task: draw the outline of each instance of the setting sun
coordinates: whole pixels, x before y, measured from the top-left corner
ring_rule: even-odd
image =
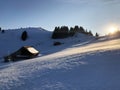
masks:
[[[117,29],[116,27],[110,27],[109,31],[110,33],[114,33]]]
[[[115,33],[118,29],[118,27],[116,26],[111,26],[111,28],[110,26],[108,30],[109,32],[111,34]]]

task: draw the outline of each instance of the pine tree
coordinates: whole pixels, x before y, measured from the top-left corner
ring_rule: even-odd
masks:
[[[97,37],[99,37],[99,34],[97,33],[94,35]]]
[[[60,28],[59,27],[55,27],[55,28],[52,35],[52,39],[57,39],[58,37],[59,32]]]
[[[52,35],[52,39],[58,39],[67,38],[69,35],[69,28],[67,26],[64,26],[60,27],[55,27],[55,28]]]
[[[91,29],[88,33],[88,35],[93,36]]]
[[[67,38],[69,35],[69,28],[66,26],[62,26],[60,30],[60,32],[59,36],[60,34],[59,38]]]
[[[80,33],[85,33],[85,31],[83,27],[81,25],[79,29]]]
[[[26,31],[24,31],[21,36],[21,40],[24,41],[26,41],[28,37],[28,35]]]
[[[77,24],[74,28],[75,33],[79,32],[79,28]]]
[[[69,36],[74,36],[75,32],[73,27],[71,27],[69,32]]]

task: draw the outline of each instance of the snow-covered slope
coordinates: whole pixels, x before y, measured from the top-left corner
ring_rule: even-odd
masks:
[[[107,40],[102,41],[98,40],[96,40],[92,37],[87,37],[83,35],[80,34],[75,37],[64,39],[56,40],[65,43],[65,44],[56,47],[52,45],[55,40],[52,40],[48,38],[45,39],[50,40],[49,43],[44,43],[46,44],[36,46],[36,48],[41,49],[39,48],[44,46],[42,45],[48,44],[44,47],[46,47],[46,49],[44,48],[45,52],[43,51],[41,52],[45,55],[43,56],[32,59],[20,61],[21,62],[0,63],[0,90],[52,90],[119,90],[120,88],[119,84],[120,82],[120,78],[119,76],[120,72],[119,67],[120,69],[120,60],[119,62],[120,56],[120,39],[115,39],[107,41]],[[50,32],[48,35],[49,36]]]
[[[38,46],[42,46],[43,42],[44,44],[46,40],[47,41],[49,42],[51,36],[51,32],[45,30],[41,28],[20,28],[22,29],[17,29],[5,30],[5,33],[0,33],[0,57],[2,57],[15,51],[21,47],[24,46],[32,46],[36,47]],[[21,38],[22,33],[23,31],[27,31],[28,35],[28,39],[26,41],[22,41]]]
[[[82,42],[84,42],[92,39],[94,37],[87,36],[82,34],[78,35],[74,36],[76,37],[71,38],[55,40],[51,39],[52,32],[46,30],[41,28],[33,28],[29,27],[31,28],[27,28],[13,29],[5,30],[5,33],[0,32],[0,58],[2,58],[7,55],[11,53],[12,53],[17,50],[23,46],[32,46],[39,50],[43,56],[44,55],[51,53],[55,53],[53,52],[58,51],[62,49],[67,48],[64,46],[62,46],[58,48],[59,47],[54,47],[53,44],[55,41],[58,41],[62,43],[66,43],[64,45],[68,46],[67,47],[70,46],[75,43]],[[22,42],[21,37],[23,31],[27,31],[28,37],[29,38],[25,41],[23,41]]]

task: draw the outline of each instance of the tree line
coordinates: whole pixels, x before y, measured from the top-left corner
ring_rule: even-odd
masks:
[[[76,25],[75,27],[70,27],[70,28],[69,30],[68,26],[55,27],[55,28],[52,35],[52,39],[60,39],[74,36],[76,33],[82,33],[88,35],[93,36],[93,34],[91,30],[88,31],[86,30],[81,26],[80,27]],[[99,36],[97,32],[96,35],[97,36]]]

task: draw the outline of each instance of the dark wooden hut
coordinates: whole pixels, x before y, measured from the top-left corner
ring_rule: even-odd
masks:
[[[9,55],[4,57],[5,62],[14,61],[25,59],[28,59],[36,57],[39,53],[40,52],[33,47],[29,46],[24,46],[20,48],[20,49],[13,53]]]

